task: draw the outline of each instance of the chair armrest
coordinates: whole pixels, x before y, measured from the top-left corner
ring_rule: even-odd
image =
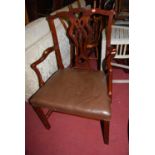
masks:
[[[41,73],[37,67],[37,65],[44,61],[51,52],[55,51],[54,45],[53,47],[50,47],[43,51],[43,53],[41,57],[32,64],[31,63],[31,67],[35,72],[37,76],[39,84],[39,87],[42,87],[45,83],[42,77]]]

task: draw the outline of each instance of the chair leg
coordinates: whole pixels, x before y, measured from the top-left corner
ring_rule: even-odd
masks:
[[[102,132],[103,138],[105,144],[109,144],[109,130],[110,122],[108,121],[100,120]]]
[[[45,127],[46,129],[50,129],[50,125],[46,117],[46,116],[41,108],[32,106],[34,110],[38,116]]]
[[[129,141],[129,119],[128,121],[128,143]]]

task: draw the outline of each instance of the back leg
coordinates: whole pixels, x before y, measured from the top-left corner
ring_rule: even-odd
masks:
[[[101,127],[102,131],[103,139],[105,144],[109,144],[109,130],[110,122],[108,121],[100,120]]]

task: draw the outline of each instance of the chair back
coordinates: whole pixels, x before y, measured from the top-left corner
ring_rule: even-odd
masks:
[[[114,11],[112,10],[90,9],[90,10],[82,8],[74,8],[76,9],[72,9],[69,11],[56,13],[55,15],[51,16],[51,15],[47,17],[52,34],[58,63],[63,68],[62,64],[62,60],[60,52],[58,40],[56,30],[56,28],[54,24],[54,19],[59,18],[63,25],[66,30],[66,35],[68,36],[70,43],[71,48],[70,55],[71,55],[70,66],[77,68],[93,69],[92,68],[90,62],[92,59],[97,60],[98,63],[99,61],[99,56],[98,58],[99,52],[99,43],[103,29],[107,30],[106,31],[106,45],[107,53],[110,48],[111,30],[111,26],[114,13]]]

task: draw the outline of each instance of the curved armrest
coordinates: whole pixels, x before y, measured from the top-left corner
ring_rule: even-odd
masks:
[[[36,61],[32,64],[31,63],[31,67],[35,72],[38,78],[39,86],[40,87],[44,85],[45,83],[43,80],[42,76],[38,68],[37,69],[37,65],[44,61],[50,53],[54,51],[55,50],[54,46],[52,47],[50,47],[45,50],[44,51],[41,57]]]

